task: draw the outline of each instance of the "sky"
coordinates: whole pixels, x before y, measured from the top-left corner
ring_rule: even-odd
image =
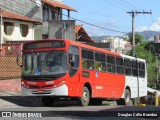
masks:
[[[76,21],[76,24],[81,25],[82,25],[89,35],[94,36],[110,35],[115,36],[121,36],[125,34],[126,33],[131,32],[132,28],[132,19],[131,15],[126,12],[131,12],[132,10],[136,10],[140,12],[144,11],[149,13],[151,9],[152,13],[153,14],[137,14],[135,17],[135,31],[139,32],[149,30],[160,31],[160,0],[62,0],[63,3],[77,10],[77,12],[72,12],[71,11],[70,16],[79,20],[105,28],[117,31],[121,31],[119,32],[115,32],[98,28],[99,27],[92,26],[82,22]],[[67,14],[67,10],[62,13]],[[123,32],[125,33],[120,33]]]

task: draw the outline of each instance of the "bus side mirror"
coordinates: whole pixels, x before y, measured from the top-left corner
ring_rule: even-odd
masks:
[[[21,55],[17,54],[16,62],[19,67],[22,67],[22,64],[21,66],[19,62],[20,60],[20,56]]]

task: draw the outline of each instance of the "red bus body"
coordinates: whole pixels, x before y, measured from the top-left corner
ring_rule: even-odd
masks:
[[[82,91],[85,85],[86,86],[87,86],[90,92],[91,96],[91,98],[100,98],[104,99],[108,98],[115,99],[124,98],[124,93],[126,88],[129,89],[132,98],[145,96],[147,93],[147,77],[146,79],[147,74],[145,71],[145,75],[143,78],[134,77],[132,75],[128,77],[125,73],[121,74],[113,73],[108,72],[108,70],[104,71],[98,71],[94,69],[91,70],[87,69],[83,69],[82,62],[82,49],[90,50],[94,52],[93,53],[97,52],[98,53],[102,53],[106,55],[111,55],[115,57],[120,57],[124,59],[125,58],[132,60],[136,60],[136,58],[119,54],[117,53],[102,49],[72,41],[66,40],[40,40],[38,41],[34,41],[26,43],[24,43],[24,46],[28,44],[32,44],[40,42],[53,41],[62,41],[65,43],[65,47],[61,48],[51,48],[47,47],[43,48],[40,47],[32,49],[23,49],[23,55],[28,53],[32,53],[48,51],[60,51],[64,50],[66,52],[67,62],[67,71],[64,76],[54,79],[46,80],[44,79],[38,80],[38,74],[37,77],[34,81],[34,78],[30,79],[32,77],[26,76],[28,77],[22,77],[22,95],[27,96],[59,96],[74,97],[78,97],[82,96]],[[70,67],[69,60],[69,54],[68,54],[70,45],[71,46],[75,46],[78,48],[79,60],[79,65],[76,73],[72,76],[69,73],[69,65]],[[146,65],[145,60],[139,59],[138,60],[139,61],[144,62],[145,66],[145,70],[146,69]],[[24,61],[22,65],[24,68]],[[137,78],[138,78],[138,85],[137,82]],[[96,59],[94,56],[94,60]],[[132,68],[131,69],[133,72]]]

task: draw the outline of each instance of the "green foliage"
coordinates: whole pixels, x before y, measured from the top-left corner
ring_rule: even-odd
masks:
[[[144,39],[144,37],[137,33],[135,35],[135,43],[136,45],[142,43]],[[129,36],[129,40],[132,44],[132,34],[130,34]]]

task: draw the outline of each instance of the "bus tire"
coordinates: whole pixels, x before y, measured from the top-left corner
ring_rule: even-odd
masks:
[[[118,106],[119,105],[126,105],[126,106],[130,105],[131,101],[130,103],[131,99],[131,95],[129,90],[127,89],[125,89],[124,98],[123,98],[116,100]]]
[[[80,105],[83,106],[88,106],[89,105],[90,97],[90,93],[87,87],[84,87],[82,93],[82,95],[79,99]]]
[[[131,94],[129,90],[130,89],[125,89],[124,99],[121,100],[123,106],[124,105],[128,105],[126,106],[130,105],[131,98]]]
[[[42,97],[42,102],[44,106],[49,107],[53,106],[54,104],[54,97],[47,96],[43,96],[45,97]]]

